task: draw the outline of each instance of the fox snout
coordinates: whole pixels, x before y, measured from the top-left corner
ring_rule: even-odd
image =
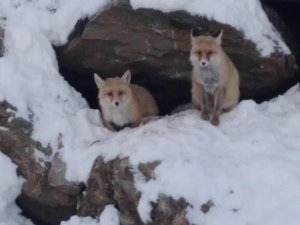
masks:
[[[206,60],[200,60],[199,63],[200,67],[207,67],[209,62]]]
[[[118,107],[120,104],[121,103],[117,100],[114,100],[112,103],[113,106]]]

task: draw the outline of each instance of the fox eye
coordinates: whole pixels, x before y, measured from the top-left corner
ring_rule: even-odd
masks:
[[[202,53],[201,51],[197,51],[196,54],[201,57]]]
[[[118,94],[120,96],[121,96],[125,93],[123,91],[119,91]]]
[[[107,94],[110,98],[111,96],[112,98],[113,94],[112,92],[108,92]]]

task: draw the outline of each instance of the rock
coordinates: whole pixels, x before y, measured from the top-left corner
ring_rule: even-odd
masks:
[[[299,40],[300,36],[300,31],[298,28],[298,22],[300,19],[300,1],[280,1],[266,0],[265,3],[266,3],[264,8],[268,15],[269,19],[281,34],[284,34],[284,38],[288,45],[291,49],[297,60],[297,63],[299,66],[300,48]]]
[[[104,162],[103,158],[99,157],[95,162],[89,177],[85,194],[83,195],[78,203],[78,214],[82,216],[87,216],[98,217],[104,209],[106,205],[113,204],[119,211],[121,225],[146,225],[140,218],[139,214],[137,209],[140,197],[140,193],[135,188],[133,176],[130,170],[130,166],[127,158],[121,159],[116,159],[106,162]],[[186,208],[188,205],[184,199],[174,200],[174,199],[163,194],[161,194],[158,198],[157,202],[152,203],[153,209],[152,207],[151,217],[153,221],[146,224],[149,225],[188,225],[188,222],[186,218]],[[160,163],[156,160],[155,162],[143,165],[148,168],[152,167],[153,169]]]
[[[162,193],[159,197],[159,198],[157,203],[152,203],[153,207],[153,209],[151,213],[151,215],[153,222],[148,225],[155,225],[159,224],[164,225],[187,225],[189,224],[186,218],[186,209],[188,205],[186,201],[182,198],[178,199],[180,200],[175,200],[163,194]]]
[[[207,202],[201,205],[201,211],[204,213],[208,213],[210,209],[210,208],[214,206],[214,204],[212,200],[208,200]]]
[[[134,10],[124,3],[109,7],[99,14],[95,18],[84,25],[79,26],[70,39],[69,43],[58,50],[58,57],[61,71],[71,83],[79,90],[88,95],[91,105],[96,107],[96,87],[93,83],[92,73],[96,72],[103,77],[120,75],[128,68],[132,70],[133,82],[140,84],[149,89],[158,102],[162,114],[168,113],[177,106],[190,101],[190,74],[191,68],[189,60],[190,42],[190,30],[195,27],[200,27],[209,32],[214,32],[223,29],[224,33],[223,45],[225,50],[239,69],[241,76],[241,88],[242,98],[262,98],[274,96],[281,88],[294,82],[296,78],[295,71],[295,64],[293,55],[287,55],[277,52],[266,58],[261,57],[254,44],[250,41],[245,40],[240,32],[230,26],[207,20],[202,17],[194,16],[182,11],[166,13],[150,9],[142,9]]]
[[[66,165],[59,157],[57,153],[52,160],[50,169],[48,175],[48,177],[49,185],[68,195],[72,195],[75,196],[79,193],[80,193],[84,185],[83,184],[77,185],[76,183],[67,181],[65,177],[66,169]]]
[[[143,223],[138,213],[137,208],[140,196],[139,192],[137,192],[134,186],[134,180],[129,168],[128,159],[116,159],[105,163],[100,156],[96,161],[93,167],[89,178],[87,184],[86,194],[79,204],[79,214],[82,216],[99,216],[107,204],[114,204],[119,211],[120,219],[120,223],[123,225],[142,225]]]
[[[162,162],[160,161],[153,161],[155,162],[144,163],[140,163],[138,167],[138,168],[140,171],[145,177],[146,181],[149,181],[151,179],[155,179],[154,169]]]
[[[32,125],[30,121],[15,117],[15,113],[16,109],[7,102],[2,102],[0,105],[0,125],[3,129],[0,129],[0,151],[8,156],[17,166],[17,170],[19,174],[26,179],[22,187],[22,192],[17,201],[18,205],[22,208],[25,215],[36,220],[41,221],[47,224],[59,224],[61,220],[65,220],[76,213],[77,196],[80,189],[76,184],[72,184],[65,182],[61,185],[55,185],[57,180],[61,182],[61,174],[54,168],[59,165],[59,161],[56,160],[52,166],[50,162],[46,162],[41,159],[38,163],[34,152],[37,151],[42,155],[50,155],[52,149],[43,147],[39,142],[31,139]],[[55,178],[56,174],[60,177]],[[51,173],[49,173],[49,167],[50,168]]]

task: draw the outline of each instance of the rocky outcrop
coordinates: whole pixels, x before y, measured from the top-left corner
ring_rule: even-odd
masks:
[[[130,169],[129,161],[127,158],[121,159],[116,159],[106,162],[100,157],[95,162],[88,180],[86,192],[82,197],[78,203],[79,215],[84,216],[91,216],[95,217],[99,215],[108,204],[114,204],[119,211],[120,217],[120,223],[123,225],[146,225],[141,219],[137,210],[140,197],[140,193],[136,190],[132,173]],[[152,203],[152,210],[151,214],[152,222],[146,224],[148,225],[187,225],[189,224],[186,218],[186,209],[188,205],[184,199],[175,200],[161,193],[157,201]],[[139,169],[145,176],[146,180],[153,179],[148,176],[148,174],[153,174],[154,168],[160,163],[157,161],[151,163],[139,165]]]
[[[230,26],[211,21],[205,18],[191,15],[182,11],[166,13],[150,9],[143,9],[133,10],[130,6],[123,3],[119,5],[109,7],[85,25],[79,26],[67,45],[58,50],[58,57],[62,73],[68,71],[67,79],[83,92],[88,93],[92,88],[96,88],[91,78],[94,71],[104,77],[122,74],[128,68],[132,70],[133,76],[133,81],[147,87],[157,100],[163,113],[168,112],[177,105],[188,102],[190,98],[189,83],[191,67],[189,61],[190,39],[190,30],[195,27],[199,27],[208,32],[216,32],[222,28],[224,32],[223,46],[238,68],[241,75],[241,92],[243,98],[262,98],[274,94],[284,86],[289,85],[296,79],[295,70],[295,64],[293,55],[287,55],[277,52],[266,58],[262,58],[252,42],[245,40],[240,32]],[[90,98],[96,99],[96,90],[91,94]]]
[[[51,155],[51,149],[43,147],[40,143],[31,139],[32,125],[30,121],[15,117],[15,108],[6,102],[2,102],[0,105],[0,125],[2,129],[0,131],[0,151],[5,154],[17,165],[19,174],[26,179],[26,180],[22,188],[22,193],[17,200],[18,205],[22,208],[25,214],[36,220],[45,222],[49,224],[59,224],[61,220],[67,219],[72,215],[76,213],[76,197],[80,190],[80,186],[71,184],[69,183],[64,185],[56,185],[58,179],[61,174],[52,172],[54,170],[60,170],[61,166],[54,161],[54,163],[43,161],[43,159],[36,156],[37,154],[47,156]]]

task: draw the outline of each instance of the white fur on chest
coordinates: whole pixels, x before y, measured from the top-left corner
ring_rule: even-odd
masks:
[[[129,113],[128,109],[126,108],[118,107],[114,107],[104,108],[103,106],[103,115],[105,120],[113,123],[119,126],[122,126],[131,122],[130,120]]]
[[[220,84],[220,76],[218,72],[218,71],[211,67],[208,67],[204,68],[199,68],[199,72],[197,75],[197,79],[203,86],[206,92],[213,93],[215,90]]]

